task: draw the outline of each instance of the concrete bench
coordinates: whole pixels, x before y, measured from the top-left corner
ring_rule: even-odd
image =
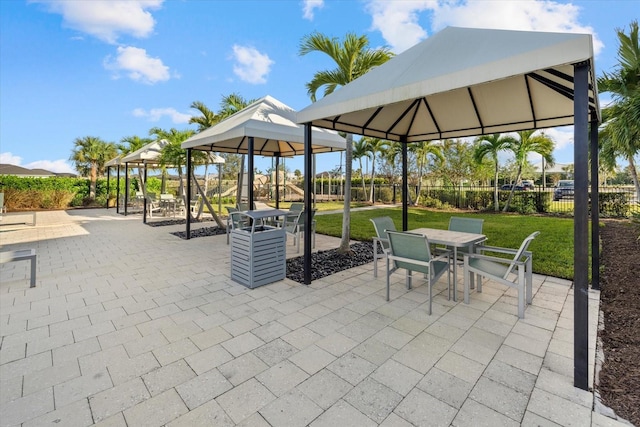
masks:
[[[27,249],[23,250],[19,250],[0,252],[0,264],[17,261],[29,260],[31,264],[30,287],[35,287],[36,283],[36,254],[35,249]]]
[[[0,225],[4,226],[5,225],[23,225],[21,224],[27,225],[36,226],[36,212],[30,212],[20,212],[0,213]],[[25,217],[27,216],[31,216],[32,220],[30,223],[24,219],[14,222],[7,222],[7,218],[18,217]]]

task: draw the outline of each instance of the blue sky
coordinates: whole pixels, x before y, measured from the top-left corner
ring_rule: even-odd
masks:
[[[640,0],[539,1],[439,0],[395,1],[366,0],[246,1],[130,0],[122,1],[0,0],[0,163],[10,163],[32,168],[42,168],[60,172],[73,170],[68,159],[76,137],[95,136],[114,142],[131,135],[147,136],[150,127],[196,129],[187,120],[197,112],[188,108],[193,101],[201,101],[217,112],[222,96],[236,92],[248,100],[270,95],[298,111],[311,103],[305,87],[315,71],[333,68],[333,64],[325,55],[313,53],[300,58],[297,51],[302,37],[315,31],[341,39],[347,32],[368,35],[372,47],[387,45],[397,54],[448,26],[452,26],[591,33],[594,37],[597,75],[612,70],[616,63],[617,40],[615,28],[626,28],[640,13]],[[573,162],[572,127],[546,130],[556,141],[556,162]],[[339,154],[318,155],[318,172],[336,168],[340,162]],[[289,170],[303,169],[302,157],[286,160]],[[256,158],[256,167],[263,171],[271,165],[271,158]],[[601,106],[609,102],[608,94],[601,94]]]

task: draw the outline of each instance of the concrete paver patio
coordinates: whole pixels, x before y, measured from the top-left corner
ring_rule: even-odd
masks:
[[[395,274],[391,302],[385,301],[385,274],[373,279],[373,263],[347,270],[305,286],[288,279],[251,290],[230,280],[229,248],[224,235],[183,240],[169,233],[185,226],[148,227],[138,215],[125,217],[105,209],[39,212],[37,225],[0,228],[2,250],[37,249],[37,288],[29,289],[28,262],[15,262],[0,266],[0,425],[123,426],[193,426],[200,425],[285,426],[536,425],[593,426],[624,425],[593,411],[594,394],[573,387],[573,292],[569,281],[534,274],[534,300],[521,321],[516,316],[516,293],[496,283],[484,283],[482,294],[472,293],[471,304],[463,304],[461,283],[457,303],[446,299],[446,277],[436,285],[432,316],[427,315],[426,292],[418,279],[410,292],[404,288],[404,273]],[[599,292],[589,292],[590,366],[594,366]],[[317,235],[317,250],[337,247],[337,239]],[[298,256],[289,239],[288,256]]]

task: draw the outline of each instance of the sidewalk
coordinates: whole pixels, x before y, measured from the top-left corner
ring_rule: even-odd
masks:
[[[492,282],[485,283],[481,294],[473,293],[470,305],[463,304],[460,284],[457,303],[446,299],[446,278],[436,284],[432,316],[426,315],[426,291],[418,279],[410,292],[404,288],[404,272],[393,275],[391,302],[385,302],[385,274],[373,279],[372,263],[342,272],[305,286],[287,279],[251,290],[230,280],[229,249],[224,235],[183,240],[169,233],[184,230],[184,226],[148,227],[138,215],[123,217],[111,209],[39,212],[36,225],[0,232],[2,250],[37,249],[37,288],[29,289],[27,262],[0,265],[0,426],[56,424],[62,426],[163,426],[295,426],[526,425],[605,426],[624,425],[593,411],[593,394],[573,387],[573,292],[569,281],[534,274],[534,299],[523,320],[517,320],[514,292]],[[599,292],[590,292],[590,366],[594,365]],[[318,235],[316,250],[337,247],[339,239]],[[297,255],[290,239],[287,246],[288,257]],[[198,222],[192,228],[212,225]]]

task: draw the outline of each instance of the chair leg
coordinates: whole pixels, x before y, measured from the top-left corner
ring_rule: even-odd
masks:
[[[390,301],[390,274],[391,274],[389,266],[389,260],[388,255],[387,253],[386,260],[386,301]]]
[[[465,304],[469,304],[470,283],[469,278],[470,275],[473,274],[469,269],[469,265],[468,263],[469,261],[467,257],[465,257],[464,260],[463,274],[464,288],[464,300]]]
[[[428,315],[431,315],[432,313],[432,284],[430,276],[427,282],[428,290],[428,298],[429,302]]]
[[[525,279],[525,275],[524,266],[518,266],[518,318],[524,318],[525,300],[525,286],[526,288]]]
[[[528,257],[526,264],[525,274],[526,278],[526,303],[528,304],[532,304],[532,262],[531,257]]]
[[[374,258],[373,262],[374,268],[374,278],[377,278],[377,269],[378,249],[378,245],[376,240],[374,238],[373,245],[374,246],[373,248],[374,254],[373,252]]]

